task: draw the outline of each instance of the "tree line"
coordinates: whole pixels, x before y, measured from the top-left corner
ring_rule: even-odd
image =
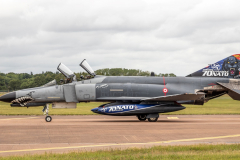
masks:
[[[56,79],[57,83],[60,84],[60,80],[66,78],[58,71],[54,73],[50,71],[46,71],[48,72],[42,72],[41,74],[25,73],[12,73],[14,72],[6,73],[0,73],[0,91],[11,91],[21,89],[36,87],[41,86],[55,79]],[[115,76],[150,76],[152,72],[133,69],[118,68],[114,68],[108,69],[110,68],[106,68],[104,69],[100,69],[95,71],[96,75]],[[155,76],[163,77],[176,77],[176,75],[172,73],[168,74],[168,73],[164,74],[160,73],[159,74],[155,74]],[[83,75],[85,78],[88,74],[85,72],[80,72],[75,74],[79,82],[81,80],[80,76]]]

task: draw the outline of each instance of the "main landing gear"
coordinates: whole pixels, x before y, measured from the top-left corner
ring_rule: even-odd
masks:
[[[145,121],[147,118],[146,119],[147,115],[137,115],[138,119],[141,121]]]
[[[49,111],[49,104],[46,104],[43,109],[44,110],[42,110],[44,115],[46,115],[45,120],[47,122],[51,122],[52,121],[52,117],[48,115]]]
[[[157,121],[159,117],[154,117],[156,118],[148,118],[148,121],[151,122],[156,122]]]
[[[140,121],[145,121],[147,118],[149,122],[156,122],[158,120],[159,116],[158,114],[146,114],[142,115],[137,115],[137,116]]]

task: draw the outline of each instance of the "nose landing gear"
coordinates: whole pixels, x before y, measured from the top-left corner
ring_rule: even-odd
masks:
[[[43,109],[42,111],[45,116],[46,114],[45,121],[47,122],[51,122],[52,121],[52,117],[48,115],[49,111],[49,104],[46,104]]]

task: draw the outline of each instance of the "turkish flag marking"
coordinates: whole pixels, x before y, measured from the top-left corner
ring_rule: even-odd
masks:
[[[163,91],[165,94],[169,91],[168,90],[167,88],[164,88]]]
[[[167,87],[166,89],[165,79],[163,75],[163,79],[164,85],[163,91],[166,97],[166,94],[168,91]]]

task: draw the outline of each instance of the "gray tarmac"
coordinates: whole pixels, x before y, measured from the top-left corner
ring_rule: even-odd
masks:
[[[86,116],[52,116],[53,120],[49,123],[45,122],[44,116],[0,116],[0,156],[32,154],[41,154],[46,152],[57,153],[65,153],[71,151],[89,151],[115,149],[115,148],[122,149],[133,147],[150,147],[156,145],[184,145],[204,143],[211,144],[218,144],[222,143],[229,144],[240,143],[240,115],[161,115],[157,122],[139,122],[135,116],[124,117],[120,117],[97,115],[90,115]]]

